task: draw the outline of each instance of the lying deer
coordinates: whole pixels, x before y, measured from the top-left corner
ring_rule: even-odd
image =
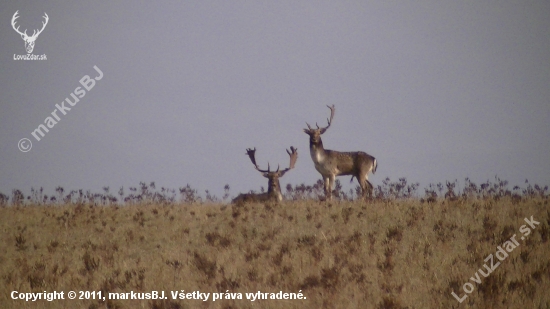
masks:
[[[316,124],[318,129],[314,129],[306,122],[308,128],[303,131],[310,136],[310,153],[316,169],[322,176],[324,180],[324,189],[327,201],[331,199],[335,176],[352,175],[351,181],[356,177],[362,190],[362,196],[366,197],[367,193],[372,197],[373,190],[373,186],[368,180],[368,172],[375,173],[377,168],[377,162],[374,157],[364,152],[359,151],[355,152],[342,152],[324,149],[321,136],[330,127],[335,111],[335,106],[327,106],[331,111],[330,119],[328,119],[328,125],[322,129]]]
[[[231,203],[241,204],[249,202],[253,202],[274,201],[278,202],[283,200],[279,180],[284,174],[294,167],[298,157],[297,148],[290,146],[291,151],[286,150],[290,157],[290,162],[289,167],[283,170],[279,171],[279,166],[276,171],[270,171],[269,162],[267,170],[261,170],[256,163],[255,154],[256,149],[247,149],[247,154],[255,167],[264,177],[268,178],[268,190],[266,193],[258,194],[250,193],[238,195]]]

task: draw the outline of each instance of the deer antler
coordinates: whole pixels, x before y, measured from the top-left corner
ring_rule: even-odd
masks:
[[[296,163],[298,157],[297,148],[295,148],[292,146],[290,147],[291,151],[290,153],[289,150],[286,150],[290,157],[290,160],[289,169],[293,169],[295,167],[295,163]]]
[[[270,166],[268,161],[268,169],[266,170],[262,170],[258,168],[260,167],[256,166],[256,168],[259,172],[266,173],[270,173]]]
[[[320,128],[321,132],[319,133],[323,134],[330,126],[334,116],[335,112],[335,107],[333,104],[332,107],[327,105],[327,106],[331,111],[330,119],[328,118],[327,117],[328,125],[326,127],[322,128]],[[316,123],[318,130],[319,128],[319,127]]]
[[[255,153],[256,149],[250,149],[250,148],[245,150],[247,151],[246,156],[247,154],[254,165],[254,166],[258,167],[257,166],[255,159]]]
[[[290,157],[290,162],[289,167],[283,170],[279,171],[280,167],[278,164],[277,170],[273,173],[277,173],[279,177],[283,176],[289,170],[294,168],[298,157],[297,148],[292,147],[291,145],[290,150],[286,150]],[[255,153],[256,149],[250,149],[250,148],[246,150],[246,155],[248,155],[251,161],[254,165],[256,169],[257,170],[262,173],[271,173],[270,169],[270,165],[268,161],[268,168],[267,170],[263,170],[259,168],[256,162],[255,157]]]
[[[27,36],[26,31],[24,32],[19,31],[19,25],[17,28],[15,27],[16,21],[16,19],[20,17],[19,15],[18,17],[18,9],[14,14],[11,21],[12,26],[14,30],[22,36]]]
[[[32,37],[36,37],[43,31],[47,24],[49,20],[48,14],[44,13],[46,15],[42,17],[45,18],[45,22],[42,22],[42,29],[41,29],[35,34],[33,30],[33,34]]]
[[[279,172],[279,177],[281,177],[288,171],[294,168],[298,157],[297,148],[295,148],[292,146],[290,147],[291,151],[287,150],[289,149],[286,150],[290,157],[290,160],[289,167]]]
[[[246,152],[247,150],[246,156],[247,154],[257,170],[263,173],[269,173],[270,171],[270,167],[268,162],[268,170],[263,170],[259,169],[258,165],[257,164],[255,158],[255,154],[256,148],[252,149],[247,149]]]
[[[31,38],[31,39],[35,38],[43,31],[47,24],[49,20],[47,13],[43,13],[46,15],[42,17],[45,18],[45,22],[42,22],[42,29],[38,30],[33,30],[33,34],[29,37],[26,33],[27,29],[23,32],[19,31],[19,25],[17,28],[15,27],[16,21],[16,19],[20,17],[19,15],[18,17],[18,11],[16,11],[13,16],[12,19],[11,23],[14,30],[21,35],[24,39]]]

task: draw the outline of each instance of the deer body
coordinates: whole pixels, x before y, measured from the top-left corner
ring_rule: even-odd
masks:
[[[240,194],[231,201],[235,204],[240,204],[256,202],[261,202],[274,201],[279,202],[283,199],[282,195],[280,191],[280,186],[277,186],[279,190],[273,189],[272,191],[271,183],[269,183],[268,192],[259,194],[252,193],[248,193]]]
[[[316,170],[322,175],[324,182],[324,186],[326,198],[330,201],[335,177],[338,176],[350,175],[357,178],[362,190],[363,198],[368,194],[372,195],[373,186],[368,180],[368,173],[372,171],[373,175],[376,171],[377,165],[376,159],[372,156],[362,151],[352,152],[341,152],[332,150],[324,149],[321,136],[330,126],[334,113],[334,107],[329,107],[331,110],[331,116],[328,122],[328,127],[313,129],[308,124],[308,128],[303,131],[310,136],[310,154]]]
[[[279,167],[276,171],[271,172],[268,163],[268,170],[261,170],[257,165],[255,159],[255,153],[256,149],[247,149],[247,153],[255,167],[264,177],[268,178],[268,191],[265,193],[257,194],[251,193],[241,194],[231,201],[235,204],[241,204],[251,202],[259,202],[272,201],[279,202],[283,200],[279,178],[283,176],[288,171],[293,168],[297,159],[297,149],[291,146],[291,151],[286,150],[290,157],[290,163],[289,168],[279,171]]]

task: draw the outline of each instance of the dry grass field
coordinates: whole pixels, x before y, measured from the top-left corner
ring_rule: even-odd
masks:
[[[506,197],[470,198],[463,197],[425,201],[418,198],[376,199],[369,201],[344,201],[322,202],[311,199],[264,204],[226,205],[219,203],[190,203],[142,202],[123,206],[82,203],[43,205],[5,205],[0,208],[0,308],[356,308],[550,308],[550,209],[547,197]],[[13,290],[22,293],[64,291],[65,300],[39,301],[12,300]],[[167,300],[143,300],[109,299],[109,293],[127,293],[164,291]],[[247,293],[302,293],[305,299],[268,299],[247,300]],[[208,301],[172,299],[171,291],[176,291],[210,293]],[[68,291],[100,292],[107,300],[67,300]],[[540,222],[528,224],[525,217]]]

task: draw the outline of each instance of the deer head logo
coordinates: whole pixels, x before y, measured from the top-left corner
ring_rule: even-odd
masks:
[[[43,31],[47,24],[49,19],[48,14],[44,13],[45,22],[42,22],[43,25],[41,30],[33,30],[33,34],[32,36],[28,36],[26,32],[27,30],[26,28],[24,32],[19,31],[19,27],[18,25],[16,29],[16,19],[20,17],[19,15],[18,17],[18,11],[16,11],[12,18],[12,19],[11,23],[14,30],[21,35],[22,38],[25,42],[25,47],[26,51],[30,54],[33,50],[35,45],[35,41],[39,34]]]

